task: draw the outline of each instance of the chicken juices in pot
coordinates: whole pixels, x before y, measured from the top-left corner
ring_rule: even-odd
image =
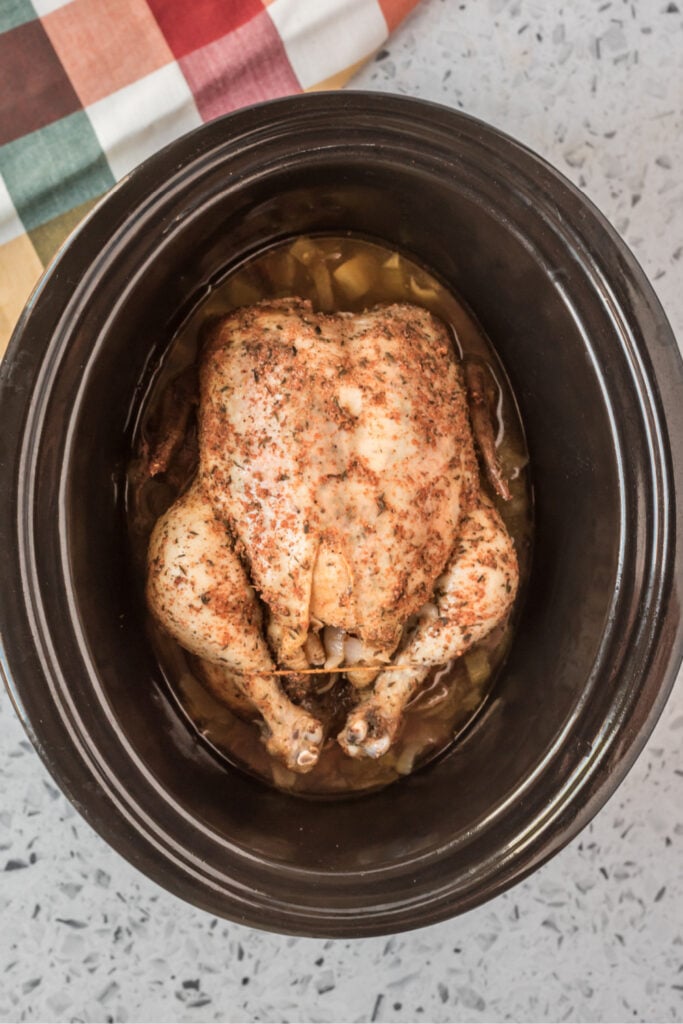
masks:
[[[131,471],[132,522],[140,543],[153,525],[146,566],[146,598],[157,627],[191,655],[174,687],[193,716],[190,676],[212,694],[243,729],[226,730],[236,742],[216,742],[203,698],[200,728],[233,759],[295,791],[340,791],[383,784],[445,746],[482,698],[485,685],[509,638],[508,618],[520,583],[515,541],[525,568],[529,521],[521,428],[514,424],[507,460],[496,442],[504,434],[503,407],[514,410],[470,317],[465,330],[440,305],[447,292],[404,258],[357,239],[301,240],[252,262],[218,288],[175,344],[187,360],[182,377],[169,365],[164,394],[148,416],[142,455]],[[267,753],[246,752],[245,730],[263,740]],[[440,708],[447,728],[423,728]],[[481,482],[472,425],[484,471],[491,485]],[[464,353],[455,349],[476,334],[479,343]]]

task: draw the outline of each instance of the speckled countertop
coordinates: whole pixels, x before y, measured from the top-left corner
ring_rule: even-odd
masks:
[[[99,839],[59,793],[31,749],[4,694],[0,699],[0,941],[0,1018],[4,1021],[553,1021],[683,1020],[683,686],[678,686],[646,749],[621,788],[586,831],[532,878],[489,904],[454,921],[397,937],[345,942],[284,938],[228,924],[185,905],[142,877]],[[545,156],[589,194],[630,244],[655,286],[680,339],[683,334],[683,3],[661,0],[426,0],[353,85],[400,92],[457,106],[500,127]]]

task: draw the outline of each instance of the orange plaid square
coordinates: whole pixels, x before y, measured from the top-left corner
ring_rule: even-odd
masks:
[[[83,105],[87,106],[152,72],[173,60],[173,56],[145,0],[109,0],[105,3],[94,4],[89,0],[71,0],[73,1],[45,16],[42,23]]]

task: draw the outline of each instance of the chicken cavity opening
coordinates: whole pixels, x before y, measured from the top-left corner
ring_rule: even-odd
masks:
[[[378,670],[364,668],[364,664],[376,664],[378,660],[385,661],[389,660],[384,652],[378,652],[366,646],[360,638],[348,633],[341,627],[325,625],[321,627],[316,624],[309,633],[305,645],[305,653],[310,664],[315,667],[323,667],[328,671],[338,669],[345,672],[350,682],[357,687],[368,686],[375,678]]]

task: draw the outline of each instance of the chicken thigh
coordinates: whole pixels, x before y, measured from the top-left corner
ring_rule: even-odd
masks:
[[[446,327],[426,310],[406,303],[377,307],[361,314],[314,314],[309,302],[292,298],[239,309],[212,325],[200,359],[199,466],[193,485],[157,523],[150,543],[147,600],[159,623],[185,647],[215,665],[212,688],[219,693],[221,671],[245,693],[263,717],[269,750],[298,771],[311,770],[323,740],[321,725],[286,694],[279,680],[286,671],[289,694],[302,694],[325,655],[322,640],[330,629],[353,640],[348,677],[363,690],[338,740],[349,756],[381,756],[395,739],[405,705],[432,667],[461,654],[506,617],[516,594],[518,574],[513,544],[496,512],[481,492],[464,387]]]
[[[150,543],[147,598],[158,619],[184,648],[216,667],[209,677],[214,692],[220,698],[236,678],[241,690],[262,717],[265,724],[268,750],[295,771],[315,764],[323,737],[321,725],[308,713],[293,704],[273,681],[271,673],[275,666],[263,636],[261,608],[226,527],[215,516],[200,487],[195,483],[157,523]]]

